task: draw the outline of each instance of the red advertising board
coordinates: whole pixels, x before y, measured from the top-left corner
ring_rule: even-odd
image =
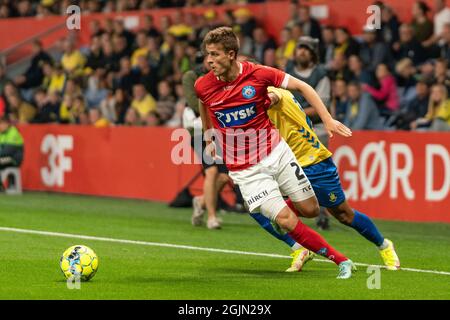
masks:
[[[26,190],[51,191],[93,195],[166,201],[172,200],[180,190],[201,168],[199,164],[187,165],[175,165],[171,160],[171,152],[173,147],[178,142],[171,140],[172,129],[162,128],[117,127],[111,128],[99,128],[80,126],[37,125],[27,125],[19,128],[24,137],[25,143],[25,158],[22,167],[23,185]]]
[[[28,125],[19,128],[25,138],[25,158],[22,168],[23,185],[26,190],[35,190],[142,199],[168,202],[200,171],[200,164],[176,164],[173,160],[174,149],[180,151],[180,136],[173,135],[174,130],[166,128],[122,127],[100,128],[82,126]],[[330,143],[330,148],[334,153],[333,157],[339,169],[342,185],[347,197],[353,206],[375,218],[408,221],[450,222],[450,133],[389,132],[385,131],[373,132],[354,132],[353,137],[348,139],[335,136]],[[202,179],[195,183],[196,191],[201,191]],[[186,131],[188,147],[191,151]]]
[[[371,217],[386,219],[409,221],[431,221],[450,222],[450,133],[400,132],[376,131],[378,132],[354,132],[353,137],[349,138],[336,137],[330,142],[334,160],[339,169],[342,185],[348,199],[354,207],[368,213]]]

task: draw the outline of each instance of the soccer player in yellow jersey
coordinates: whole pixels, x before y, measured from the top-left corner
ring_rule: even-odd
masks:
[[[320,205],[324,207],[340,222],[354,229],[368,240],[376,245],[388,270],[396,270],[400,268],[400,262],[391,241],[384,238],[370,218],[366,215],[350,207],[346,199],[341,186],[337,169],[331,157],[332,153],[320,142],[312,127],[312,123],[292,93],[287,90],[269,87],[268,92],[272,102],[271,108],[267,111],[271,120],[294,153],[298,161],[311,183]],[[293,259],[291,267],[285,271],[289,272],[300,271],[304,263],[312,258],[313,254],[294,241],[288,234],[284,234],[278,226],[272,224],[270,220],[261,214],[250,214],[260,225],[270,233],[290,246],[293,251]],[[289,207],[298,215],[303,215],[287,200]]]

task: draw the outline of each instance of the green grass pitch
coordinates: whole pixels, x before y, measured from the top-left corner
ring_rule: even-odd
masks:
[[[386,222],[377,220],[376,224],[384,235],[394,241],[403,267],[447,272],[447,274],[381,270],[380,289],[368,289],[366,267],[360,266],[358,271],[350,280],[336,280],[337,268],[334,264],[317,261],[310,261],[301,273],[289,274],[284,272],[290,263],[289,259],[231,253],[190,250],[185,248],[152,246],[133,243],[122,243],[35,234],[29,234],[0,230],[0,263],[2,274],[0,289],[0,299],[276,299],[450,299],[450,224]],[[265,232],[248,215],[234,214],[223,214],[224,226],[222,230],[212,231],[202,227],[193,227],[190,223],[191,209],[171,209],[164,204],[141,201],[38,193],[27,193],[22,196],[0,196],[0,227],[6,227],[109,238],[275,254],[287,256],[290,252],[288,247]],[[64,250],[73,244],[83,244],[93,248],[99,258],[99,269],[93,280],[81,284],[81,289],[69,290],[59,267],[59,258]],[[331,231],[321,232],[329,242],[355,262],[380,265],[381,259],[375,247],[353,230],[332,221]]]

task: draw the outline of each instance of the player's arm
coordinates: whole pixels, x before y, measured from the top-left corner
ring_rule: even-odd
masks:
[[[352,135],[351,130],[340,122],[332,118],[330,114],[322,101],[319,96],[313,88],[305,82],[289,75],[289,77],[287,85],[287,89],[292,90],[297,90],[303,95],[310,105],[314,108],[324,124],[329,136],[332,137],[334,132],[347,138]]]
[[[212,156],[210,157],[214,157],[216,156],[215,151],[215,146],[212,140],[212,133],[210,129],[213,129],[212,125],[211,120],[207,112],[206,107],[199,99],[199,105],[198,103],[199,109],[198,107],[202,123],[202,127],[204,131],[204,135],[206,143],[206,151]]]

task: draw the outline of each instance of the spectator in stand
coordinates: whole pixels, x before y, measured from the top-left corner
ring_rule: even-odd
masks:
[[[445,86],[446,86],[448,92],[450,89],[450,73],[448,67],[449,61],[445,59],[441,58],[435,61],[434,75],[435,83],[437,84],[441,84]]]
[[[114,88],[120,88],[126,91],[130,96],[132,93],[133,82],[139,82],[140,75],[139,70],[132,71],[131,62],[129,57],[123,57],[120,61],[120,67],[119,71],[115,74],[113,84],[114,82]]]
[[[233,11],[233,16],[235,19],[235,23],[239,26],[242,33],[244,37],[249,37],[251,38],[253,34],[253,30],[256,28],[257,24],[251,12],[248,8],[242,7]]]
[[[380,88],[378,89],[367,84],[363,84],[363,89],[371,95],[381,106],[380,110],[382,115],[384,114],[389,115],[398,110],[400,105],[399,106],[399,101],[396,81],[394,77],[390,72],[388,68],[385,64],[379,64],[376,70],[376,76],[380,84]]]
[[[127,126],[138,126],[142,125],[142,121],[137,110],[132,108],[128,108],[126,112],[124,120],[124,124]]]
[[[434,26],[434,34],[438,39],[435,40],[438,41],[440,36],[441,36],[445,25],[448,25],[450,20],[450,8],[446,4],[446,0],[436,0],[434,1],[435,5]]]
[[[87,90],[84,93],[88,109],[94,108],[94,107],[98,108],[102,100],[106,98],[108,92],[108,88],[105,76],[105,69],[99,68],[88,78]]]
[[[319,48],[320,60],[324,65],[327,70],[330,70],[332,59],[333,61],[335,46],[335,35],[334,37],[335,32],[334,28],[331,26],[325,26],[322,30],[322,40],[319,44]]]
[[[383,121],[379,114],[377,106],[369,94],[362,92],[359,83],[355,82],[350,82],[347,87],[347,91],[349,102],[344,123],[347,126],[353,130],[379,130],[383,129]]]
[[[177,83],[175,87],[175,90],[177,98],[178,98],[175,104],[175,111],[171,118],[167,121],[165,125],[169,127],[181,127],[183,115],[186,103],[186,100],[184,96],[184,91],[183,86],[181,83]]]
[[[185,22],[185,15],[181,9],[178,9],[174,12],[173,17],[173,22],[169,28],[168,29],[168,33],[173,35],[174,36],[179,40],[187,40],[187,39],[190,35],[194,33],[194,29],[189,25]]]
[[[116,59],[116,55],[115,57],[113,46],[111,41],[109,35],[105,33],[102,37],[101,39],[101,43],[103,56],[103,66],[106,70],[111,71],[109,70],[117,71],[116,66],[116,64],[118,64],[120,60],[118,62]]]
[[[289,61],[286,68],[286,73],[293,75],[295,77],[304,81],[314,88],[317,92],[326,106],[329,106],[331,95],[331,84],[326,71],[322,66],[318,64],[318,43],[317,39],[313,39],[305,36],[300,38],[297,44],[297,47],[294,54],[294,59]],[[311,117],[318,118],[314,108],[310,108],[310,106],[304,97],[297,92],[293,92],[293,94],[300,103],[305,109],[306,114]]]
[[[131,108],[135,109],[138,113],[138,114],[141,119],[145,119],[150,112],[156,112],[156,102],[152,95],[148,93],[143,83],[138,83],[133,86],[133,99],[131,103]]]
[[[133,52],[131,57],[131,61],[132,67],[136,67],[138,64],[138,57],[142,56],[147,57],[148,53],[148,39],[146,31],[142,30],[137,33],[136,40],[136,48]]]
[[[174,56],[172,68],[173,70],[173,76],[172,81],[175,82],[181,82],[182,77],[183,73],[191,69],[191,62],[189,57],[186,52],[186,46],[184,42],[179,42],[175,44],[174,49]]]
[[[175,36],[167,32],[164,36],[164,41],[160,49],[161,53],[161,57],[158,69],[158,75],[159,79],[167,78],[173,76],[173,67],[174,51],[175,45],[177,40],[176,40]]]
[[[143,26],[142,30],[146,33],[149,38],[153,38],[156,39],[157,42],[161,41],[161,34],[159,30],[155,27],[153,16],[149,15],[145,15],[144,17]]]
[[[344,53],[339,52],[337,53],[336,53],[330,65],[330,69],[328,72],[328,74],[331,80],[343,79],[344,81],[349,82],[353,76],[348,66],[347,59]]]
[[[32,46],[32,57],[30,65],[27,69],[24,74],[18,76],[14,79],[14,83],[20,88],[25,89],[29,89],[35,87],[40,86],[43,80],[44,76],[42,69],[43,63],[52,61],[51,57],[43,50],[42,43],[38,40],[34,40]]]
[[[112,38],[113,50],[114,54],[114,58],[113,71],[117,71],[119,66],[118,63],[122,57],[128,56],[127,57],[131,56],[132,50],[132,48],[127,47],[127,42],[126,38],[122,35],[114,34]]]
[[[32,122],[35,123],[55,123],[59,122],[59,109],[60,107],[59,96],[57,92],[53,92],[52,94],[47,95],[45,90],[39,88],[34,94],[34,103],[37,107],[37,113]]]
[[[374,80],[372,74],[363,67],[363,65],[362,61],[360,57],[356,55],[351,55],[348,60],[348,67],[351,73],[351,81],[355,81],[360,83],[363,84],[373,84]]]
[[[426,55],[423,47],[419,41],[415,38],[413,32],[413,28],[408,24],[405,23],[401,25],[399,32],[400,36],[398,42],[393,45],[394,58],[398,61],[404,58],[409,58],[412,60],[414,65],[418,65],[424,62],[426,58]]]
[[[88,112],[89,120],[89,124],[92,125],[97,128],[102,128],[110,126],[110,122],[105,118],[102,115],[101,111],[97,108],[90,108]]]
[[[415,86],[415,98],[410,100],[400,111],[393,121],[393,126],[398,129],[403,130],[410,130],[412,123],[418,119],[426,116],[428,110],[429,96],[429,88],[427,80],[422,77],[417,82]]]
[[[35,13],[32,6],[30,1],[28,0],[20,0],[17,5],[17,11],[18,17],[31,17],[35,15]]]
[[[433,35],[433,22],[429,19],[427,15],[430,10],[427,4],[423,1],[417,1],[413,4],[412,11],[413,18],[411,24],[414,31],[415,38],[424,46],[428,46],[432,43],[430,41]]]
[[[415,76],[417,72],[416,68],[414,67],[411,59],[407,58],[403,58],[403,59],[399,61],[396,65],[395,69],[398,89],[398,93],[400,101],[399,100],[401,108],[411,100],[414,99],[416,94],[415,89],[416,81]]]
[[[99,37],[105,32],[102,28],[99,20],[91,20],[89,24],[89,28],[91,39],[93,38],[91,37]]]
[[[105,58],[102,51],[101,45],[100,36],[96,35],[98,36],[92,36],[88,54],[87,61],[85,67],[85,71],[87,74],[91,74],[93,70],[96,70],[97,68],[104,67],[105,59]]]
[[[411,129],[417,129],[428,128],[433,131],[450,131],[450,99],[448,99],[448,93],[446,87],[440,84],[432,85],[431,92],[428,107],[428,111],[424,118],[420,118],[415,121],[411,123]]]
[[[377,40],[376,28],[365,26],[363,32],[363,41],[360,45],[360,50],[359,55],[364,65],[364,69],[368,70],[370,72],[375,72],[377,66],[382,63],[389,65],[391,64],[390,50],[387,45],[383,42]]]
[[[158,83],[158,76],[151,68],[148,61],[147,57],[141,55],[138,59],[138,68],[133,70],[133,84],[139,83],[143,83],[147,91],[154,97],[158,100],[158,93],[157,89]]]
[[[133,33],[125,28],[124,22],[123,18],[117,18],[113,21],[113,25],[114,35],[115,35],[120,38],[124,36],[125,42],[125,44],[121,50],[127,50],[127,52],[131,51],[134,43],[135,37],[134,33]]]
[[[157,74],[158,72],[158,68],[160,63],[161,57],[161,53],[159,49],[158,41],[154,38],[150,37],[147,43],[148,55],[147,55],[150,66]]]
[[[49,63],[44,63],[43,68],[44,78],[42,87],[43,86],[48,92],[57,91],[61,93],[63,92],[67,78],[66,74],[60,64],[56,64],[53,66]]]
[[[12,17],[11,11],[9,7],[6,3],[0,3],[0,19],[4,18],[8,18]]]
[[[276,43],[271,37],[270,38],[262,27],[256,27],[253,31],[253,44],[251,54],[251,56],[255,58],[259,63],[263,63],[264,59],[264,54],[266,50],[271,49],[275,49],[276,47]]]
[[[176,100],[172,92],[172,89],[168,81],[163,80],[158,83],[158,100],[156,106],[156,112],[158,116],[160,124],[165,124],[169,120],[170,120],[175,112],[175,106]]]
[[[388,46],[391,50],[394,43],[399,42],[399,33],[400,23],[397,17],[394,13],[392,8],[386,5],[383,5],[381,13],[381,38]]]
[[[450,23],[448,23],[444,25],[440,40],[438,45],[439,57],[448,60],[446,61],[450,61]]]
[[[233,30],[238,38],[240,45],[239,53],[246,56],[251,56],[252,52],[253,44],[253,39],[250,37],[244,35],[241,31],[240,26],[236,25],[234,27],[233,25]]]
[[[333,118],[341,122],[344,122],[346,116],[349,103],[347,95],[347,83],[341,79],[337,79],[333,84],[333,95],[330,107],[331,114]]]
[[[359,45],[352,37],[350,33],[347,28],[343,27],[340,27],[335,30],[335,36],[336,48],[335,46],[334,57],[338,54],[344,54],[346,58],[347,58],[352,55],[358,55],[359,53]]]
[[[82,70],[86,62],[86,58],[80,51],[76,49],[75,44],[72,40],[66,39],[64,43],[64,53],[61,59],[61,64],[65,72],[70,73],[73,75],[78,75],[82,74]]]
[[[307,36],[321,40],[321,28],[319,22],[315,19],[311,17],[310,11],[310,7],[305,5],[301,5],[298,10],[298,22],[302,25],[303,29],[303,34]]]
[[[3,91],[3,89],[6,83],[10,81],[6,75],[6,71],[5,68],[1,62],[0,63],[0,95],[2,95]]]
[[[36,108],[29,103],[23,100],[19,94],[14,94],[8,97],[9,107],[9,116],[10,120],[14,123],[25,124],[31,122],[35,116],[37,112]]]
[[[294,53],[296,44],[296,40],[292,38],[292,34],[290,28],[285,27],[280,34],[280,44],[276,50],[275,55],[276,53],[276,63],[277,67],[283,70],[285,69],[288,60],[292,58]]]
[[[84,123],[86,119],[86,110],[84,98],[80,95],[73,97],[67,95],[64,97],[60,107],[60,111],[59,116],[61,123],[65,123],[76,124]]]

